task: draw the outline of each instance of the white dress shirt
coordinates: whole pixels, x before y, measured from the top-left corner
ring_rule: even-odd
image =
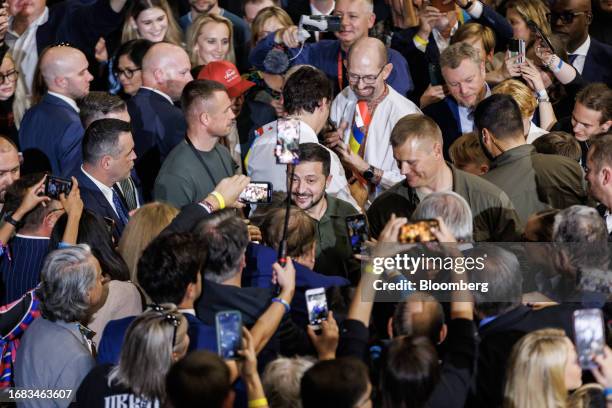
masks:
[[[538,138],[544,135],[549,133],[549,132],[537,126],[532,122],[530,124],[530,128],[527,137],[526,142],[530,144]]]
[[[86,176],[97,186],[113,209],[119,218],[119,216],[117,210],[113,202],[113,189],[105,185],[96,179],[94,177],[84,170],[82,166],[81,165],[81,169]]]
[[[161,91],[160,90],[149,87],[142,86],[141,88],[147,89],[152,91],[164,97],[170,104],[174,104],[174,103],[170,97],[170,96]]]
[[[399,120],[406,115],[416,113],[422,113],[414,103],[401,95],[391,87],[387,85],[389,94],[378,104],[369,125],[363,159],[369,164],[383,171],[382,180],[370,196],[370,202],[378,195],[398,182],[404,179],[393,156],[390,140],[391,131]],[[348,125],[344,137],[344,143],[349,144],[352,123],[358,99],[350,87],[346,87],[341,93],[337,95],[332,104],[330,114],[330,119],[339,126],[344,120]]]
[[[286,171],[287,165],[283,164],[277,164],[274,152],[277,136],[277,123],[274,121],[257,130],[259,134],[252,145],[245,160],[247,168],[247,173],[253,181],[263,181],[272,183],[273,190],[285,192],[287,189],[287,175]],[[324,146],[323,147],[329,151],[331,157],[330,174],[332,178],[330,185],[326,190],[327,193],[335,197],[351,203],[357,210],[359,207],[351,194],[344,170],[340,161],[336,153]],[[319,143],[316,133],[309,125],[300,120],[300,144],[305,143]]]
[[[572,53],[568,53],[568,59],[571,54],[576,56],[572,64],[573,67],[581,74],[582,74],[584,67],[586,59],[587,54],[589,50],[591,41],[590,40],[590,36],[587,36],[587,39]]]
[[[31,106],[35,71],[38,63],[38,53],[36,35],[38,27],[46,23],[49,17],[49,10],[46,6],[43,13],[37,19],[32,22],[24,32],[20,35],[14,31],[13,27],[14,23],[14,16],[9,17],[8,24],[8,30],[5,36],[5,40],[11,51],[12,56],[15,63],[16,70],[19,72],[19,76],[16,87],[13,109],[16,124],[20,124],[21,120],[27,109]]]

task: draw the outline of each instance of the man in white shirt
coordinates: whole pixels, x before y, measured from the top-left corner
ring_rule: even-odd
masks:
[[[334,149],[346,167],[351,169],[353,174],[348,176],[356,183],[361,183],[368,192],[368,197],[370,201],[383,191],[403,179],[395,161],[389,140],[393,127],[404,115],[421,112],[415,104],[398,93],[385,83],[393,67],[388,61],[386,48],[380,40],[373,38],[364,38],[356,42],[349,51],[347,69],[349,84],[333,101],[331,109],[330,120],[339,126],[338,130],[327,134],[326,139],[327,146]]]
[[[84,130],[79,117],[79,109],[75,101],[87,95],[93,77],[88,70],[88,62],[85,55],[77,49],[67,46],[57,46],[48,49],[41,57],[40,70],[48,91],[39,103],[27,111],[21,124],[19,135],[20,144],[23,152],[30,150],[41,152],[48,160],[53,175],[69,176],[81,162],[81,140],[83,136]]]
[[[287,79],[283,91],[284,106],[289,118],[299,119],[299,143],[318,143],[317,135],[323,128],[327,121],[332,94],[331,84],[323,72],[313,67],[301,67]],[[274,121],[257,130],[257,136],[245,160],[248,175],[255,181],[264,181],[271,182],[275,191],[287,191],[287,165],[277,164],[274,153],[277,137],[277,125],[278,121]],[[326,191],[331,195],[349,202],[357,207],[355,200],[351,196],[344,170],[337,155],[330,150],[331,160],[331,172],[332,179]]]

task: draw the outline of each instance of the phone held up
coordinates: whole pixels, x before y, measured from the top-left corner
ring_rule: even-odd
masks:
[[[432,228],[439,230],[439,222],[435,219],[429,219],[405,224],[399,230],[398,241],[403,244],[410,244],[436,241],[436,237],[431,231]]]
[[[317,288],[306,290],[305,294],[307,306],[309,323],[316,330],[320,329],[321,322],[327,320],[328,312],[328,307],[326,297],[325,288]]]
[[[604,325],[602,311],[599,309],[583,309],[574,311],[573,316],[573,323],[576,349],[580,366],[584,369],[588,369],[597,367],[592,358],[597,355],[603,355],[605,346]]]
[[[44,195],[45,195],[52,199],[59,200],[59,196],[63,193],[66,197],[69,194],[72,188],[72,181],[68,179],[50,175],[46,177]]]
[[[242,317],[239,311],[234,310],[232,311],[222,311],[215,314],[215,321],[218,355],[223,359],[240,359],[238,352],[241,348],[242,336]]]

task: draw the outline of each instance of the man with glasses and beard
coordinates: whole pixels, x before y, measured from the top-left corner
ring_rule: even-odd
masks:
[[[347,173],[353,196],[362,207],[367,207],[366,201],[371,201],[383,191],[403,179],[395,161],[389,139],[394,126],[404,115],[421,112],[416,105],[390,87],[386,82],[393,68],[393,64],[388,62],[387,49],[380,40],[373,38],[363,38],[355,43],[350,49],[348,57],[347,72],[349,84],[334,100],[331,108],[330,119],[339,126],[337,130],[326,135],[326,145],[334,149],[347,169]]]
[[[359,280],[360,265],[353,257],[345,221],[345,217],[357,214],[355,208],[349,203],[343,200],[326,194],[326,189],[331,182],[330,167],[331,158],[330,152],[318,143],[301,143],[299,149],[299,163],[295,167],[291,195],[292,202],[315,220],[316,228],[316,242],[315,265],[313,270],[328,275],[339,275],[349,278],[353,283]]]
[[[555,0],[551,6],[551,12],[548,17],[553,33],[561,38],[565,43],[570,64],[589,82],[603,82],[612,85],[612,72],[609,63],[612,59],[612,47],[598,41],[589,35],[589,27],[593,18],[590,0]]]

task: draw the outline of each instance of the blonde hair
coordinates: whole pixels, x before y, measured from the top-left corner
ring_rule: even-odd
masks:
[[[191,24],[187,32],[186,38],[187,42],[186,48],[189,54],[192,66],[195,67],[201,65],[198,61],[199,60],[197,39],[201,34],[202,30],[206,24],[212,23],[219,24],[223,24],[227,27],[229,35],[229,48],[224,60],[231,61],[234,65],[236,62],[235,53],[233,43],[233,26],[230,20],[224,17],[212,14],[202,14]]]
[[[581,386],[570,395],[568,402],[568,407],[573,408],[588,408],[596,406],[605,406],[605,399],[603,394],[604,388],[600,384],[592,383]]]
[[[142,38],[139,34],[135,25],[135,21],[141,12],[153,8],[158,8],[164,11],[166,15],[168,23],[168,27],[164,39],[164,41],[174,44],[178,46],[182,46],[182,33],[166,0],[135,0],[127,13],[123,27],[121,42],[122,44],[128,41]]]
[[[453,44],[448,47],[441,53],[439,61],[441,68],[457,69],[463,61],[467,59],[477,65],[484,63],[481,59],[481,54],[470,44],[463,42],[458,42],[460,43]]]
[[[568,356],[569,341],[562,329],[541,329],[525,335],[513,348],[507,369],[504,393],[504,408],[567,408],[568,391],[565,382],[565,367]]]
[[[522,118],[530,118],[534,113],[538,105],[537,101],[531,89],[521,81],[514,79],[509,79],[500,83],[492,89],[492,94],[505,94],[510,96],[518,103]]]
[[[120,239],[118,250],[128,266],[130,274],[130,280],[138,285],[137,274],[137,265],[142,253],[152,240],[157,237],[162,230],[171,222],[178,213],[178,209],[165,203],[155,202],[142,206],[130,219]]]
[[[450,43],[451,45],[459,42],[463,42],[473,38],[481,39],[484,50],[487,55],[491,53],[495,49],[496,41],[494,32],[490,27],[482,25],[478,23],[470,22],[471,23],[464,24],[460,26],[452,37]]]
[[[513,9],[518,13],[525,22],[530,21],[535,22],[546,37],[551,37],[551,28],[546,16],[549,11],[548,7],[542,0],[510,0],[506,6],[506,10]]]
[[[284,9],[276,6],[270,6],[272,7],[267,7],[259,11],[252,23],[251,29],[252,37],[251,35],[251,41],[253,48],[261,38],[260,37],[263,27],[267,20],[272,18],[276,18],[283,26],[285,28],[293,25],[291,18]]]
[[[451,144],[449,148],[449,155],[452,162],[457,166],[461,166],[469,163],[473,163],[477,165],[481,165],[483,164],[490,165],[490,161],[484,154],[477,136],[473,131],[462,135]]]
[[[416,139],[420,141],[427,140],[431,141],[431,143],[438,143],[443,144],[443,140],[441,130],[435,121],[427,116],[420,114],[410,114],[401,118],[396,124],[392,130],[390,140],[392,147],[395,148],[403,145],[409,139]]]

